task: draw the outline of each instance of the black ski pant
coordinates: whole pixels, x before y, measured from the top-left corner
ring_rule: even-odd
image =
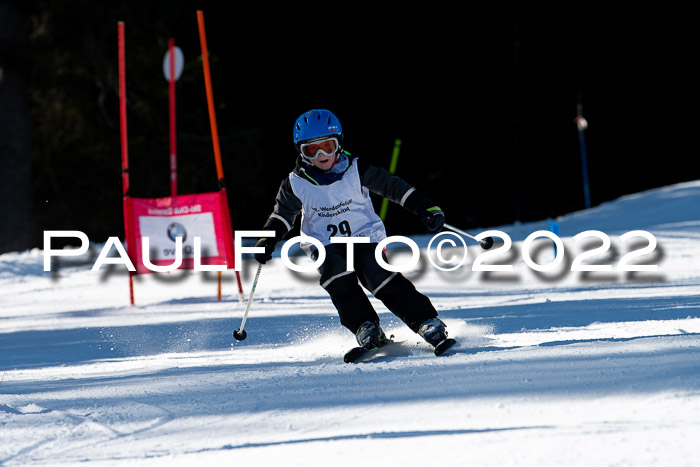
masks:
[[[416,333],[421,324],[428,319],[437,317],[437,311],[427,297],[416,290],[413,284],[400,273],[388,271],[378,264],[374,255],[376,243],[354,245],[354,271],[347,272],[347,244],[333,244],[326,246],[326,259],[318,270],[321,274],[320,283],[328,293],[339,314],[341,324],[355,334],[361,324],[367,321],[379,322],[379,318],[369,299],[360,284],[378,299],[411,329]],[[387,255],[383,255],[385,262]]]

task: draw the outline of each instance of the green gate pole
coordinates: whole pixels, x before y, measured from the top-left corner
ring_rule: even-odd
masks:
[[[390,174],[394,175],[395,173],[399,155],[401,143],[401,139],[396,138],[393,150],[392,157],[389,170]],[[380,217],[383,222],[385,220],[388,208],[388,204],[389,200],[384,198],[382,202],[380,213]]]

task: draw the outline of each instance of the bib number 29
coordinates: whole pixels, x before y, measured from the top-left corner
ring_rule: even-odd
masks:
[[[352,234],[349,222],[347,221],[341,221],[338,225],[330,224],[327,227],[327,229],[330,233],[329,238],[336,236],[339,234],[348,237],[350,237]]]

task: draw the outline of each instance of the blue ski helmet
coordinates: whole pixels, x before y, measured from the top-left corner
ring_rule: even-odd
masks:
[[[294,124],[293,139],[295,146],[299,152],[301,143],[321,137],[335,135],[338,137],[339,147],[342,146],[342,138],[343,136],[341,123],[335,115],[328,110],[320,109],[315,109],[306,112],[299,117]]]

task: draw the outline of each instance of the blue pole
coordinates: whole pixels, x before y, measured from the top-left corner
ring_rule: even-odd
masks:
[[[555,221],[550,221],[550,225],[549,223],[550,231],[553,233],[558,236],[559,234],[559,223]],[[557,255],[557,247],[555,242],[553,242],[553,252],[555,259]]]

